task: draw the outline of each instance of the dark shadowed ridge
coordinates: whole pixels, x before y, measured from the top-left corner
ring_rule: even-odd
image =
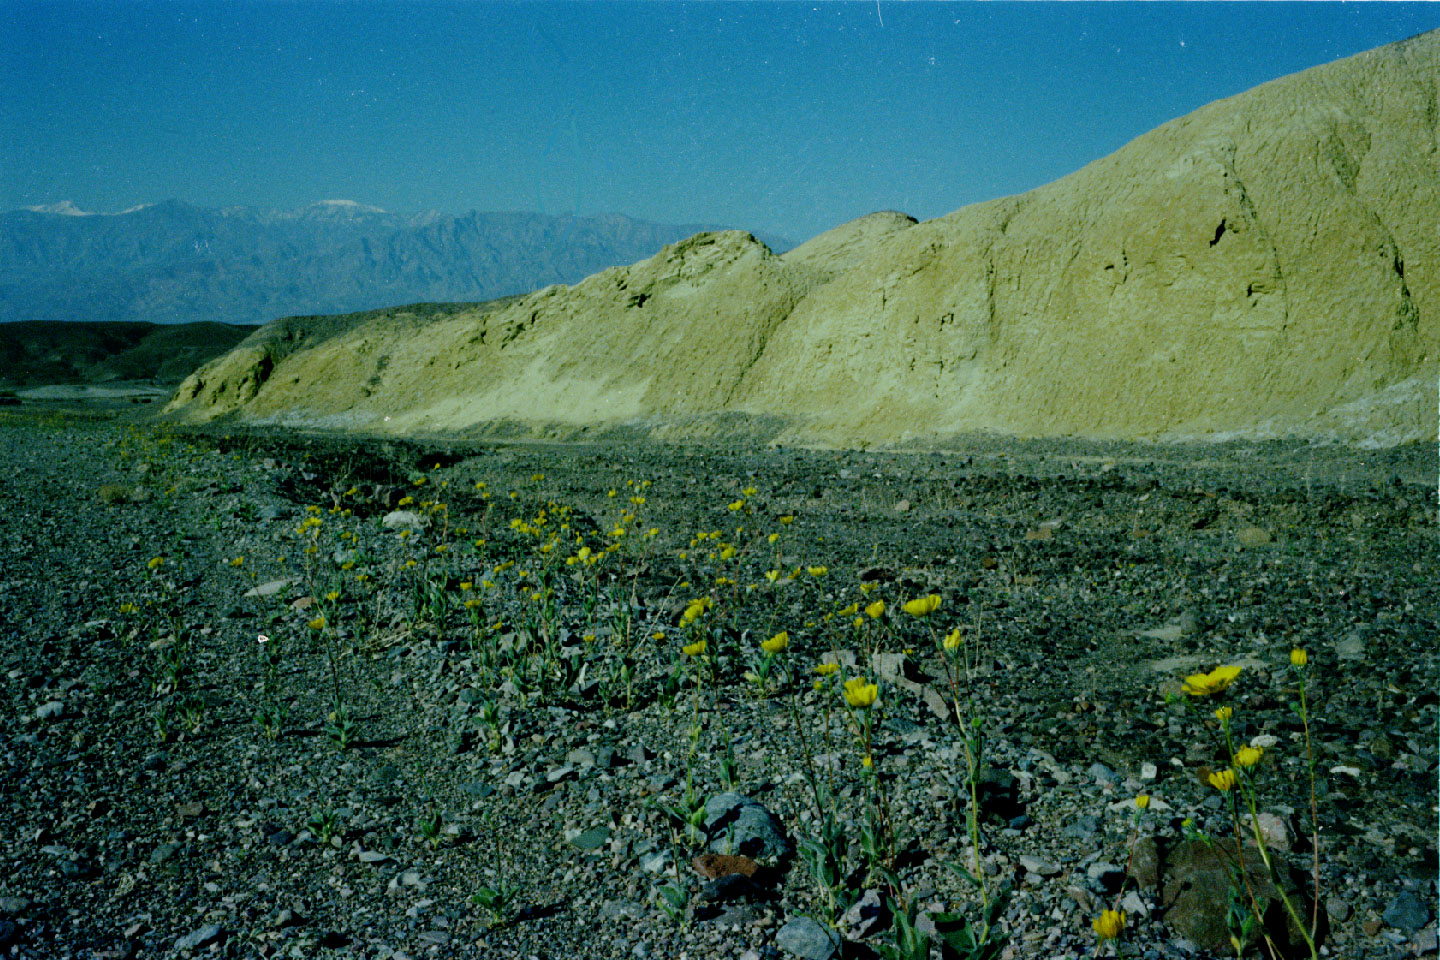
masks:
[[[146,323],[88,323],[22,322],[0,325],[0,386],[11,388],[57,384],[101,384],[124,381],[147,381],[163,385],[176,384],[202,363],[231,349],[252,332],[252,328],[215,323],[201,323],[166,326]]]

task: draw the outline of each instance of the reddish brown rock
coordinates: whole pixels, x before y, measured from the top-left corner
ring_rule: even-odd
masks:
[[[691,864],[696,872],[707,879],[715,879],[734,874],[738,874],[748,877],[753,877],[759,868],[759,864],[749,857],[741,855],[726,855],[707,853],[696,857]]]

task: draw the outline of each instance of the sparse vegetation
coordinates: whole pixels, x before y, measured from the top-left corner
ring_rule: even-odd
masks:
[[[137,534],[100,656],[149,675],[148,689],[101,688],[144,708],[111,730],[111,748],[212,760],[241,755],[256,787],[213,798],[233,821],[264,820],[270,796],[313,839],[284,841],[297,870],[340,871],[399,861],[394,888],[443,898],[462,886],[470,908],[449,922],[494,947],[555,935],[547,910],[580,929],[601,914],[584,889],[593,883],[662,952],[731,935],[709,921],[732,908],[772,920],[736,935],[752,945],[772,942],[780,925],[807,915],[890,958],[1030,956],[1038,929],[1051,951],[1142,952],[1168,936],[1155,886],[1166,851],[1191,842],[1260,864],[1233,874],[1220,922],[1240,953],[1319,956],[1327,891],[1345,880],[1323,837],[1339,812],[1315,733],[1341,727],[1333,640],[1305,615],[1277,642],[1223,630],[1161,651],[1181,658],[1161,673],[1120,661],[1118,651],[1159,643],[1134,636],[1167,607],[1139,574],[1163,547],[1134,520],[1144,508],[1148,530],[1194,531],[1182,485],[1102,485],[1106,509],[1077,517],[1080,530],[1027,538],[1035,523],[958,538],[896,528],[872,544],[855,535],[862,517],[890,515],[907,479],[871,456],[865,513],[826,503],[822,456],[775,460],[778,476],[650,473],[619,449],[576,465],[542,450],[432,459],[398,450],[370,466],[267,442],[131,430],[110,449],[116,470],[154,486],[176,526]],[[771,853],[720,812],[739,795],[775,815],[793,852]],[[924,524],[976,516],[976,483],[944,485],[936,468],[928,478]],[[1276,553],[1300,577],[1321,584],[1350,546],[1327,535],[1323,565]],[[700,853],[739,858],[746,882],[691,877]],[[1061,842],[1077,860],[1074,899],[1048,878]],[[116,524],[146,504],[89,497],[88,506]],[[1065,842],[1053,806],[1098,825]],[[990,474],[994,505],[1034,480]],[[1399,588],[1414,609],[1433,588],[1417,572]],[[1117,640],[1086,619],[1097,602],[1110,609]],[[1433,697],[1396,722],[1406,729],[1434,715]],[[1060,776],[1101,778],[1095,786],[1056,794]],[[1274,832],[1276,820],[1305,823],[1308,842]],[[1246,576],[1270,578],[1274,563],[1257,557]],[[1231,496],[1253,523],[1262,502]],[[235,505],[209,503],[216,489],[230,490]],[[1063,629],[1036,612],[1066,610]],[[1052,647],[1066,647],[1076,664],[1057,663]],[[273,476],[265,487],[225,477]],[[1231,547],[1223,563],[1252,564]],[[1277,909],[1297,936],[1276,930]]]

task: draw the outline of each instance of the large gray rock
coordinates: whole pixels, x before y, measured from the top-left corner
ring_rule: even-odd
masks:
[[[790,855],[793,847],[780,820],[762,804],[754,800],[735,793],[724,793],[712,797],[706,802],[704,823],[710,851],[723,854],[738,854],[756,858],[766,857],[778,859]]]

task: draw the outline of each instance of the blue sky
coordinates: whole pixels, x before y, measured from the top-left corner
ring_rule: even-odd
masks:
[[[1275,78],[1440,26],[1440,4],[1203,4],[593,3],[240,3],[0,3],[0,209],[68,200],[87,210],[112,211],[172,197],[203,205],[295,206],[341,197],[396,210],[534,210],[585,215],[613,211],[665,222],[723,224],[801,239],[870,211],[898,208],[922,219],[1055,180],[1177,115]]]

